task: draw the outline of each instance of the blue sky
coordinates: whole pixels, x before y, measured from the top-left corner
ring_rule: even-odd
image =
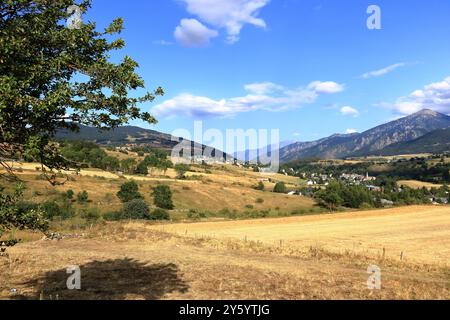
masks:
[[[93,0],[93,8],[82,18],[96,21],[99,28],[105,27],[114,17],[124,17],[126,30],[121,34],[127,44],[113,60],[127,54],[140,63],[138,72],[144,79],[149,90],[161,85],[167,94],[153,103],[141,105],[142,109],[155,113],[159,121],[155,127],[136,122],[132,124],[170,133],[179,128],[192,129],[194,120],[204,120],[204,128],[233,129],[280,129],[281,140],[310,141],[336,133],[366,130],[374,126],[427,107],[450,115],[450,2],[441,0],[370,0],[153,0]],[[369,5],[378,5],[381,10],[381,30],[368,30],[366,23],[370,15],[366,12]]]

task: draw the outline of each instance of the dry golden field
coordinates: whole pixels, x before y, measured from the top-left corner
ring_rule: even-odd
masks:
[[[411,207],[378,211],[356,212],[332,215],[245,221],[170,225],[158,226],[140,222],[126,223],[112,223],[96,226],[89,230],[80,231],[79,237],[53,241],[36,240],[21,244],[11,249],[9,257],[0,258],[0,297],[4,299],[37,299],[40,295],[45,299],[135,299],[450,299],[450,270],[449,266],[450,212],[449,207]],[[66,290],[66,268],[71,265],[81,266],[82,289],[78,291]],[[382,289],[372,291],[367,288],[367,267],[374,264],[382,270]],[[398,257],[400,249],[404,251],[403,261]],[[381,247],[386,247],[386,257],[381,254]],[[276,243],[279,238],[285,239],[283,243]]]
[[[258,241],[270,245],[277,245],[299,249],[312,247],[318,247],[331,252],[342,253],[348,250],[355,253],[371,256],[376,256],[385,250],[385,256],[394,259],[398,259],[403,251],[403,260],[446,265],[450,262],[450,206],[410,206],[390,209],[308,216],[257,220],[193,223],[174,224],[165,226],[156,226],[152,228],[181,235],[186,234],[201,237],[210,237],[222,239],[244,239]]]
[[[421,189],[424,187],[428,189],[435,188],[439,188],[443,186],[441,184],[437,184],[426,182],[414,180],[400,180],[402,181],[398,181],[398,185],[403,186],[404,186],[415,189]]]
[[[102,222],[92,225],[62,224],[57,226],[57,231],[70,236],[58,241],[42,241],[42,234],[22,232],[16,234],[23,242],[9,250],[9,257],[0,257],[0,299],[91,299],[450,299],[450,206],[414,206],[392,209],[251,220],[156,224],[147,222]],[[298,179],[281,175],[273,175],[270,182],[265,179],[266,191],[257,191],[252,188],[262,177],[255,172],[229,166],[216,166],[207,171],[194,166],[187,181],[174,179],[175,173],[169,171],[163,176],[121,177],[98,170],[85,170],[62,186],[51,187],[46,181],[38,178],[39,173],[31,163],[17,173],[25,184],[25,199],[37,202],[49,200],[71,189],[76,193],[87,189],[92,204],[104,211],[120,209],[121,204],[115,195],[121,183],[132,178],[136,180],[147,203],[152,204],[151,187],[162,182],[171,187],[176,210],[170,214],[182,221],[187,209],[212,210],[227,208],[241,211],[250,205],[256,210],[273,210],[288,213],[292,210],[310,210],[315,208],[315,202],[310,198],[271,193],[275,181],[284,181],[291,187],[297,187],[303,182]],[[66,287],[66,268],[71,265],[79,265],[82,273],[82,291],[69,291]],[[367,289],[367,267],[377,265],[382,269],[382,289],[373,291]]]

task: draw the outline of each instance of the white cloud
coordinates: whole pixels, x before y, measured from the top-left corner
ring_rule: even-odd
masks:
[[[347,129],[345,133],[348,134],[358,133],[358,130],[354,129]]]
[[[401,63],[397,63],[378,70],[371,71],[363,74],[361,77],[365,79],[367,79],[375,77],[379,77],[394,71],[399,68],[406,66],[406,63],[402,62]]]
[[[324,82],[318,81],[313,81],[308,87],[308,89],[310,89],[320,94],[329,94],[342,92],[344,89],[344,85],[336,83],[337,82],[328,81]]]
[[[359,116],[359,111],[356,109],[350,106],[345,106],[341,108],[340,111],[343,115],[356,117]]]
[[[259,12],[262,8],[268,4],[270,0],[178,0],[186,4],[188,13],[192,14],[202,21],[216,28],[225,29],[227,33],[227,43],[236,43],[239,39],[240,33],[245,24],[250,24],[258,27],[265,28],[267,23],[262,19],[258,18]]]
[[[218,36],[218,32],[214,30],[208,28],[196,19],[182,19],[179,26],[176,27],[174,34],[175,38],[178,42],[184,46],[189,47],[198,47],[206,45],[209,43],[210,39]]]
[[[247,92],[245,96],[234,97],[217,100],[203,96],[197,96],[187,93],[181,94],[154,107],[152,111],[157,117],[185,116],[197,118],[212,117],[221,117],[232,116],[241,113],[259,110],[274,111],[283,111],[300,107],[304,104],[309,104],[315,102],[319,96],[319,93],[309,88],[289,89],[273,83],[266,82],[249,84],[244,87]]]
[[[450,77],[447,78],[440,82],[432,83],[426,86],[422,89],[413,91],[410,95],[398,98],[393,104],[382,103],[382,105],[394,110],[397,113],[404,115],[408,115],[419,111],[423,109],[431,109],[446,114],[450,114]]]

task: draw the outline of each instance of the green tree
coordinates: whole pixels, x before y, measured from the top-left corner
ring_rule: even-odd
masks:
[[[148,206],[146,202],[142,199],[134,199],[124,204],[123,209],[120,215],[121,220],[122,219],[139,219],[143,220],[144,219],[148,220],[151,218],[150,215],[150,211]]]
[[[144,82],[136,73],[137,63],[127,56],[119,63],[111,62],[109,58],[113,51],[121,49],[126,45],[122,39],[113,39],[123,28],[123,19],[115,19],[104,31],[97,31],[95,22],[90,21],[77,28],[68,28],[61,22],[67,21],[71,15],[67,9],[72,5],[78,5],[82,12],[87,12],[91,5],[91,0],[82,0],[80,4],[73,0],[7,0],[0,3],[0,164],[12,173],[6,160],[27,158],[41,163],[51,170],[71,168],[72,164],[62,157],[57,144],[50,142],[56,131],[63,129],[74,131],[79,129],[80,124],[93,126],[102,129],[114,128],[135,119],[140,119],[149,123],[156,123],[156,119],[147,112],[141,112],[139,104],[155,100],[156,96],[163,95],[163,90],[159,88],[142,96],[130,93],[145,87]],[[51,183],[57,184],[55,177],[51,172],[48,177]]]
[[[6,247],[11,247],[18,243],[18,240],[13,238],[8,240],[2,239],[3,233],[16,229],[22,230],[26,229],[45,232],[48,228],[48,221],[44,217],[44,213],[42,209],[31,206],[20,206],[19,204],[23,197],[23,184],[17,184],[13,193],[13,194],[5,193],[3,189],[0,189],[0,253],[3,253],[6,249]]]
[[[116,171],[120,168],[120,164],[119,160],[115,157],[109,156],[105,157],[101,160],[101,169],[103,169],[109,171]]]
[[[131,174],[134,173],[136,166],[136,160],[132,158],[128,158],[121,160],[120,165],[120,166],[123,172]]]
[[[137,174],[148,175],[148,166],[146,162],[145,161],[141,161],[137,166],[135,172]]]
[[[129,202],[132,200],[137,199],[143,199],[142,195],[139,192],[139,188],[136,182],[134,181],[130,181],[121,185],[120,189],[117,194],[118,198],[124,203]]]
[[[338,206],[342,205],[343,201],[343,200],[339,195],[338,193],[334,191],[321,190],[316,193],[316,197],[320,199],[323,206],[324,205],[325,206],[331,211],[335,210]]]
[[[275,186],[273,192],[278,193],[286,193],[286,187],[284,182],[277,182]]]
[[[153,190],[154,204],[159,208],[171,210],[175,207],[174,206],[172,200],[172,193],[169,186],[165,185],[159,185],[152,189]]]

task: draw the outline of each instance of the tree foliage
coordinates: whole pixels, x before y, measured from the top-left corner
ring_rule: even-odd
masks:
[[[0,2],[0,163],[8,169],[6,160],[16,160],[25,157],[41,163],[51,170],[56,169],[68,169],[72,165],[60,155],[56,144],[50,142],[56,131],[66,129],[74,131],[78,130],[80,124],[106,129],[117,127],[133,119],[138,119],[151,123],[156,123],[156,119],[147,112],[141,112],[139,104],[155,100],[156,96],[163,94],[163,90],[159,87],[151,93],[131,97],[130,92],[144,88],[144,81],[136,74],[137,62],[126,56],[120,63],[109,62],[110,52],[124,48],[125,43],[122,39],[110,40],[123,30],[123,19],[115,19],[104,31],[97,31],[95,23],[90,21],[82,24],[79,29],[71,29],[66,27],[65,23],[70,16],[67,10],[71,5],[77,5],[76,0],[7,0]],[[84,0],[78,6],[85,13],[91,6],[91,0]]]
[[[118,198],[124,203],[130,202],[131,201],[135,199],[143,199],[142,195],[139,192],[139,188],[136,182],[134,181],[130,181],[121,185],[120,189],[117,194]]]
[[[154,204],[159,208],[171,210],[175,207],[174,206],[172,200],[172,193],[169,186],[165,185],[157,185],[153,190]]]
[[[15,245],[18,241],[17,239],[12,239],[5,241],[1,239],[2,235],[6,232],[16,229],[22,230],[27,229],[42,231],[46,231],[48,228],[48,221],[44,219],[44,211],[39,208],[25,208],[19,205],[23,197],[23,184],[17,184],[13,193],[11,194],[5,193],[3,189],[0,189],[0,254],[5,252],[6,248],[7,247]]]
[[[286,186],[284,182],[277,182],[275,186],[273,192],[278,193],[286,193]]]

